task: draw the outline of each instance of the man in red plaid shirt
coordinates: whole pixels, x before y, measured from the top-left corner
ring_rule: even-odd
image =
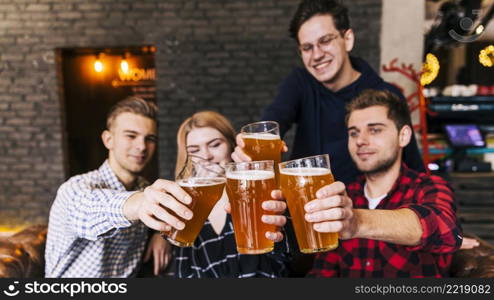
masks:
[[[317,254],[313,267],[308,276],[317,277],[447,277],[453,253],[460,247],[462,240],[460,227],[456,217],[456,208],[451,190],[443,179],[410,170],[402,161],[402,150],[409,142],[413,133],[407,104],[388,91],[379,91],[367,90],[348,104],[346,119],[349,137],[348,149],[359,170],[364,174],[357,181],[346,186],[340,181],[319,189],[316,199],[306,204],[306,220],[314,223],[315,230],[322,232],[340,232],[340,245],[336,250]]]

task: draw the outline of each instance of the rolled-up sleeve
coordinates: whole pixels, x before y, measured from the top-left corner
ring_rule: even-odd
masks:
[[[460,226],[456,216],[456,205],[454,201],[453,192],[446,182],[441,177],[433,176],[428,179],[423,181],[417,191],[417,201],[402,206],[402,208],[407,208],[412,210],[419,218],[422,229],[422,235],[419,244],[415,246],[407,247],[408,251],[427,251],[435,253],[452,253],[459,249],[462,241],[462,235]]]
[[[119,191],[111,189],[105,189],[93,187],[88,183],[83,180],[70,180],[62,185],[58,192],[57,198],[61,197],[65,207],[67,219],[65,223],[78,237],[94,241],[100,238],[112,237],[118,229],[130,227],[132,223],[124,216],[123,209],[125,202],[135,191]]]

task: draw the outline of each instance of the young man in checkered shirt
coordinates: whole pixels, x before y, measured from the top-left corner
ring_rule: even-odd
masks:
[[[317,255],[308,277],[447,277],[453,253],[460,247],[462,241],[461,230],[456,215],[456,208],[451,189],[443,179],[414,171],[408,168],[402,161],[403,148],[409,143],[413,132],[408,108],[406,103],[393,94],[387,91],[366,90],[348,104],[346,120],[349,139],[348,148],[352,158],[363,175],[356,181],[346,186],[340,181],[319,189],[316,199],[305,204],[306,221],[314,223],[313,228],[320,232],[339,232],[340,244],[337,249]]]

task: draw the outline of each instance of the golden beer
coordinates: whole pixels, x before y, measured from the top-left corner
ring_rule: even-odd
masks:
[[[332,250],[338,246],[338,233],[322,233],[318,232],[313,229],[313,223],[305,221],[305,214],[304,205],[310,201],[316,199],[316,192],[322,187],[334,182],[334,178],[329,168],[307,167],[309,168],[281,168],[280,175],[280,181],[281,189],[287,201],[287,205],[291,216],[297,241],[301,252],[306,253],[311,253]]]
[[[193,218],[190,220],[183,220],[170,211],[173,215],[182,220],[185,224],[184,229],[180,230],[172,229],[172,230],[164,233],[168,236],[168,240],[177,246],[186,247],[192,246],[211,211],[224,192],[225,178],[191,178],[189,179],[179,180],[177,183],[191,196],[192,200],[188,207],[193,211]]]
[[[267,133],[243,133],[242,138],[245,144],[244,151],[253,161],[274,160],[274,166],[276,166],[281,162],[281,158],[282,142],[279,135],[275,134]],[[275,168],[275,175],[277,186],[279,186],[279,173],[278,168]]]
[[[276,232],[276,226],[263,223],[261,219],[263,214],[273,214],[261,208],[262,202],[271,199],[271,191],[277,188],[273,171],[261,170],[240,170],[236,171],[227,172],[227,183],[226,188],[231,206],[231,211],[237,247],[237,251],[242,254],[260,254],[272,251],[275,243],[264,236],[267,231]]]

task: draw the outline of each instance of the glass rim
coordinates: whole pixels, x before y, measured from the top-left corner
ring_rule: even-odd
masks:
[[[264,163],[270,163],[274,166],[273,167],[275,166],[274,160],[262,160],[260,161],[252,161],[234,162],[230,162],[225,165],[225,169],[229,166],[241,165],[246,164]]]
[[[219,165],[220,163],[213,162],[209,160],[208,159],[197,155],[191,154],[187,154],[185,158],[186,163],[188,161],[195,164],[201,163],[214,164]],[[197,159],[200,161],[195,161],[191,159]]]
[[[241,127],[240,132],[242,134],[254,134],[256,133],[248,132],[244,132],[244,130],[246,127],[263,124],[273,124],[277,126],[267,131],[262,132],[265,133],[266,133],[271,131],[277,127],[279,129],[280,127],[278,122],[274,121],[259,121],[257,122],[249,123]]]
[[[285,164],[292,163],[296,163],[294,162],[305,160],[314,158],[319,157],[327,157],[328,162],[330,161],[329,156],[329,154],[318,154],[320,155],[315,155],[291,160],[278,163],[278,165],[280,169],[284,167]],[[302,168],[306,168],[304,167],[299,167]]]
[[[225,177],[226,167],[221,165],[220,163],[216,163],[208,160],[199,156],[188,154],[185,159],[184,166],[183,166],[181,171],[175,176],[175,181],[181,180],[187,178],[183,178],[184,175],[186,171],[187,173],[188,166],[193,166],[197,165],[217,175],[219,177],[210,177],[212,178],[216,178]],[[222,171],[218,171],[207,167],[213,165],[219,167]],[[198,159],[200,160],[198,161],[194,161],[193,158]],[[190,177],[192,178],[196,178],[195,175],[194,177]]]

